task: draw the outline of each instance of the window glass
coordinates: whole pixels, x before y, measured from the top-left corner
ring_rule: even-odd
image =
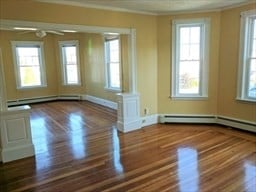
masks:
[[[23,88],[36,87],[45,86],[45,78],[43,65],[42,50],[42,43],[40,42],[21,42],[13,41],[12,43],[14,55],[15,55],[14,59],[16,68],[17,80],[17,87],[19,88]]]

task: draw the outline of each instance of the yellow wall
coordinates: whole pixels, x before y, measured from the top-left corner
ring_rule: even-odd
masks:
[[[239,62],[239,49],[240,27],[240,13],[247,10],[256,9],[256,4],[249,5],[237,8],[225,10],[221,13],[221,27],[220,50],[219,85],[218,112],[219,115],[221,115],[256,122],[256,103],[236,101],[237,87],[238,68]]]
[[[105,99],[112,101],[116,101],[116,92],[108,91],[104,89],[105,83],[104,56],[104,41],[101,34],[77,33],[66,33],[62,36],[49,34],[43,38],[36,37],[34,33],[23,34],[22,32],[0,31],[0,44],[3,45],[3,50],[6,75],[8,100],[17,100],[27,98],[61,95],[89,95]],[[11,41],[18,41],[30,41],[32,40],[44,42],[45,62],[47,85],[47,87],[32,89],[17,89],[14,72],[14,65],[11,45]],[[59,45],[59,41],[70,41],[72,40],[78,40],[79,44],[80,69],[81,85],[73,86],[75,85],[63,85],[61,66]],[[128,91],[128,68],[127,57],[128,53],[127,44],[127,39],[126,35],[122,35],[121,39],[122,61],[123,89]]]
[[[25,1],[15,0],[0,0],[0,19],[6,19],[21,20],[45,22],[114,27],[135,28],[137,33],[137,75],[138,79],[137,86],[138,91],[141,97],[141,115],[143,115],[143,108],[149,108],[151,114],[159,113],[178,114],[215,114],[251,121],[255,121],[256,113],[256,107],[254,103],[248,103],[236,101],[237,76],[239,41],[240,20],[239,15],[241,11],[256,8],[255,4],[248,5],[237,8],[229,9],[217,12],[172,15],[166,16],[154,16],[94,9],[79,7],[35,2],[30,0]],[[173,19],[201,18],[206,17],[211,18],[210,43],[209,78],[209,98],[205,100],[192,101],[176,100],[169,99],[171,84],[171,45],[172,41],[171,36],[171,23]],[[89,58],[82,54],[80,59],[84,66],[80,74],[84,74],[84,82],[89,82],[93,79],[92,66],[87,59],[91,59],[100,63],[103,59],[93,56]],[[13,82],[13,70],[11,60],[4,63],[8,68],[6,71],[10,85],[7,86],[8,94],[8,99],[13,94],[19,97],[23,97],[25,93],[18,93]],[[79,52],[88,52],[88,40],[92,39],[93,44],[97,50],[94,54],[102,52],[102,48],[97,49],[96,44],[100,42],[100,38],[92,34],[88,36],[79,36],[81,43],[85,45]],[[67,90],[53,83],[49,89],[42,91],[35,91],[31,94],[49,95],[55,92],[67,93],[74,90]],[[82,90],[75,90],[97,95],[93,83],[85,83]],[[53,76],[60,73],[57,65],[48,67]],[[10,57],[11,52],[5,43],[0,45],[7,50],[3,55],[4,59]],[[57,62],[53,55],[48,58],[49,62]],[[127,90],[129,80],[126,75],[124,83]],[[53,46],[50,40],[44,43],[49,47]],[[49,77],[48,82],[53,82],[52,77]],[[48,37],[56,40],[52,35]],[[106,100],[113,97],[106,96]],[[89,71],[91,75],[85,75]],[[60,81],[60,75],[58,75],[58,81]],[[4,38],[10,38],[5,35]],[[98,78],[103,78],[103,75]]]
[[[217,103],[218,81],[218,74],[219,52],[220,26],[220,12],[212,12],[208,13],[187,14],[168,16],[159,16],[158,19],[158,113],[163,114],[211,114],[215,115],[217,112]],[[172,29],[171,24],[173,19],[189,19],[200,18],[210,18],[211,22],[210,33],[209,74],[208,99],[204,100],[174,100],[169,98],[171,87],[171,63],[172,57],[171,53],[172,37]]]
[[[57,79],[56,78],[56,74],[58,74],[56,66],[55,55],[54,42],[54,38],[51,34],[46,38],[40,39],[30,33],[26,34],[21,34],[16,32],[2,31],[0,29],[0,45],[2,50],[4,69],[6,82],[7,98],[9,100],[15,100],[25,98],[30,98],[42,96],[49,96],[56,95],[58,88],[58,83],[56,83]],[[43,41],[44,45],[45,64],[45,68],[47,76],[46,79],[47,83],[47,87],[32,89],[17,89],[16,83],[15,72],[12,50],[11,41],[25,41],[23,40],[32,41]]]
[[[80,7],[61,5],[36,2],[31,0],[22,1],[18,0],[0,0],[0,18],[5,19],[20,20],[55,23],[72,24],[87,25],[96,26],[134,28],[136,29],[137,41],[137,63],[138,79],[137,83],[138,91],[141,96],[141,114],[145,107],[149,108],[151,113],[157,113],[157,35],[157,17],[155,16],[137,14],[102,10]],[[49,94],[43,92],[42,95]],[[16,91],[14,86],[12,90]]]

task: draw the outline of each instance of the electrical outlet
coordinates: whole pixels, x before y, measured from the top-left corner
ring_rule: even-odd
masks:
[[[148,115],[149,113],[149,108],[145,108],[144,111],[144,115]]]

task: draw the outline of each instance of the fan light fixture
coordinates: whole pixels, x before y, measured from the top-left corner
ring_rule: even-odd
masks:
[[[21,27],[15,27],[12,29],[19,30],[23,30],[34,31],[38,30],[35,28]]]
[[[38,31],[35,33],[37,37],[42,38],[46,36],[46,32],[44,31]]]

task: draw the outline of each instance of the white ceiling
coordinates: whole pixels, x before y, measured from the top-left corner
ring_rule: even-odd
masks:
[[[160,14],[160,15],[164,14],[168,14],[180,12],[208,11],[212,10],[228,8],[229,7],[237,6],[241,4],[254,3],[256,4],[256,0],[35,0],[38,1],[52,3],[71,5],[78,6],[107,9],[130,12],[135,12],[147,14],[156,14],[154,15]]]

